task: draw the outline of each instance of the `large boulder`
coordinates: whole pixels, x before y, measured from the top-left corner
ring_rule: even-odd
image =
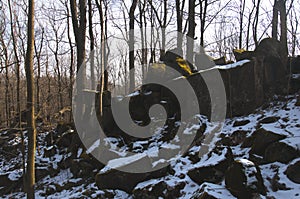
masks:
[[[225,173],[227,169],[231,164],[233,160],[232,151],[228,148],[221,147],[217,147],[206,156],[203,157],[198,163],[194,164],[194,168],[189,171],[188,172],[188,176],[194,181],[198,184],[201,185],[203,182],[220,183],[224,177]]]
[[[133,170],[132,172],[125,172],[127,168],[131,167],[135,168],[136,166],[140,167],[146,164],[147,165],[151,165],[150,159],[148,158],[141,158],[143,159],[139,159],[132,162],[124,163],[124,160],[119,160],[122,161],[122,165],[121,165],[116,168],[112,169],[109,165],[105,167],[97,174],[95,179],[96,181],[96,185],[97,185],[99,189],[117,189],[122,190],[128,193],[132,193],[133,190],[135,186],[139,183],[150,179],[162,177],[166,175],[169,167],[165,167],[152,172],[140,173],[135,172],[140,169]],[[153,168],[148,168],[148,170],[149,170]]]
[[[257,63],[261,65],[260,67],[263,67],[264,74],[263,83],[264,90],[267,96],[273,96],[273,94],[286,94],[288,75],[286,67],[287,63],[287,52],[285,52],[284,47],[278,40],[271,38],[266,38],[261,41],[255,50],[255,55]]]
[[[293,74],[299,74],[300,72],[300,55],[299,55],[295,57],[289,57],[288,60],[288,71],[289,71]]]
[[[254,57],[254,52],[252,51],[247,51],[243,49],[235,49],[234,48],[233,53],[235,57],[236,61],[239,61],[247,59],[249,60],[252,59],[253,55]]]
[[[185,187],[185,183],[183,182],[174,183],[173,187],[169,185],[164,181],[163,177],[162,179],[155,179],[144,182],[141,183],[136,186],[133,191],[133,197],[136,198],[150,199],[163,198],[177,198],[181,196],[181,190]]]
[[[295,183],[300,184],[300,160],[298,160],[298,161],[288,166],[287,171],[286,169],[285,173],[289,179]]]
[[[295,137],[296,138],[287,138],[278,142],[276,142],[270,145],[266,148],[264,157],[267,162],[275,162],[277,161],[283,163],[287,163],[294,159],[298,157],[300,157],[300,145],[299,138]]]
[[[257,166],[252,162],[248,160],[244,159],[242,159],[234,161],[227,171],[225,175],[225,180],[226,188],[230,190],[231,193],[235,196],[239,198],[248,199],[252,199],[254,195],[258,194],[262,194],[265,195],[266,193],[266,189],[263,183],[263,181],[259,167]]]
[[[224,186],[205,182],[200,187],[193,195],[192,198],[195,199],[216,199],[231,198],[235,198]]]
[[[261,128],[257,130],[251,135],[251,136],[246,139],[242,146],[245,147],[251,147],[250,154],[254,154],[263,156],[265,152],[267,146],[286,137],[287,136],[279,134],[263,129],[265,128]]]

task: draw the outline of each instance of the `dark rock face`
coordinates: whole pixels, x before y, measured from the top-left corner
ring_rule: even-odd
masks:
[[[195,168],[189,171],[188,174],[189,177],[198,184],[201,185],[203,182],[220,183],[222,180],[228,167],[230,166],[233,161],[232,150],[231,152],[230,148],[226,148],[220,147],[221,148],[216,148],[211,152],[208,155],[206,160],[200,160],[200,164],[198,167],[196,162],[195,167]],[[209,162],[210,158],[214,158],[217,156],[221,157],[216,161],[210,164],[205,164],[205,162]]]
[[[285,173],[289,179],[295,183],[296,183],[300,184],[300,161],[297,161],[297,162],[293,164],[288,166],[287,171],[286,169]]]
[[[300,157],[300,155],[299,151],[295,148],[283,142],[275,142],[267,147],[265,153],[264,157],[267,162],[275,162],[277,161],[283,163],[287,163],[294,159],[298,157]]]
[[[234,161],[227,171],[225,175],[225,183],[228,190],[235,196],[239,198],[247,199],[247,198],[251,199],[253,195],[258,193],[261,194],[265,195],[265,188],[259,167],[258,167],[252,162],[248,160],[243,159]]]
[[[289,71],[293,74],[299,74],[300,72],[300,55],[296,56],[298,57],[289,57],[288,60],[288,67],[287,65],[288,71]]]
[[[170,187],[167,183],[162,180],[161,180],[156,183],[150,184],[148,186],[142,187],[138,187],[133,190],[133,197],[136,198],[155,199],[160,197],[163,198],[167,198],[169,199],[176,198],[180,197],[180,190],[182,190],[184,188],[185,184],[184,182],[181,182],[174,186]]]
[[[167,168],[164,168],[153,172],[145,173],[130,173],[117,170],[113,169],[103,172],[98,173],[96,176],[96,185],[97,185],[99,189],[119,189],[131,194],[135,186],[139,183],[147,180],[161,177],[166,175],[167,173]]]
[[[245,126],[246,125],[250,123],[250,121],[248,120],[241,120],[239,121],[240,120],[234,122],[233,127]]]
[[[250,154],[263,155],[264,155],[265,151],[267,146],[275,142],[285,138],[286,136],[274,133],[275,132],[268,131],[262,128],[261,128],[257,130],[242,144],[246,147],[247,145],[250,146],[251,146]]]
[[[251,60],[254,55],[254,52],[252,51],[241,51],[239,52],[238,50],[234,50],[233,53],[236,59],[236,61],[239,61],[247,59]]]
[[[235,198],[224,186],[220,185],[218,185],[210,183],[203,183],[197,191],[196,191],[192,197],[194,199],[213,199],[230,198]]]
[[[256,59],[262,66],[264,70],[264,78],[263,83],[265,92],[269,92],[268,95],[278,94],[282,94],[286,93],[287,83],[288,78],[287,77],[286,62],[287,64],[287,55],[283,47],[279,41],[271,38],[267,38],[262,40],[258,46],[255,51]]]
[[[225,56],[223,56],[217,59],[215,59],[213,60],[216,65],[226,65],[227,64]]]
[[[262,119],[258,122],[260,123],[265,124],[273,123],[277,122],[280,118],[276,117],[267,117]]]

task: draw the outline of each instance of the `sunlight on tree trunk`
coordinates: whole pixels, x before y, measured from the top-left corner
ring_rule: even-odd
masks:
[[[27,49],[26,53],[25,66],[27,85],[27,109],[28,113],[27,117],[28,133],[28,150],[27,169],[26,171],[27,175],[27,179],[26,179],[28,187],[27,190],[27,198],[35,198],[34,194],[35,174],[35,161],[36,139],[36,134],[34,106],[35,102],[34,101],[34,88],[33,65],[34,41],[34,0],[28,0],[29,9],[28,14],[28,22]]]

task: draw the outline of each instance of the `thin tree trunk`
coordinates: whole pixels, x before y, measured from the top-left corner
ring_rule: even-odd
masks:
[[[34,0],[28,0],[28,6],[29,10],[28,13],[27,46],[26,56],[25,63],[25,68],[27,84],[27,108],[28,114],[27,118],[28,132],[28,148],[27,171],[27,183],[28,187],[27,192],[27,198],[35,198],[34,192],[35,176],[35,162],[36,140],[36,131],[35,120],[34,109],[35,111],[34,104],[34,87],[33,64],[34,42]]]
[[[286,4],[286,0],[281,0],[279,1],[280,15],[280,24],[281,30],[280,41],[283,47],[284,52],[287,57],[288,53],[287,38],[287,17]]]
[[[68,34],[67,32],[68,37],[68,41],[70,49],[70,61],[69,78],[69,93],[70,107],[72,107],[72,100],[73,84],[74,66],[74,52],[72,43],[70,27],[70,21],[69,19],[70,15],[69,8],[66,1],[67,17],[67,28]],[[69,119],[71,123],[72,117],[72,116],[70,113],[70,117]]]
[[[134,19],[134,14],[138,1],[139,0],[133,0],[132,4],[130,8],[129,15],[129,60],[130,84],[129,90],[131,93],[134,89],[135,87],[135,78],[134,55],[134,23],[135,17]]]
[[[183,39],[183,15],[182,10],[180,5],[183,5],[182,7],[184,6],[185,0],[180,4],[181,1],[180,0],[176,0],[176,10],[177,26],[177,49],[180,51],[182,51]]]
[[[17,43],[15,35],[16,33],[14,29],[15,27],[13,23],[13,19],[12,12],[11,4],[10,0],[8,2],[8,3],[10,15],[10,22],[11,32],[13,43],[13,47],[15,60],[16,64],[15,63],[16,68],[15,73],[16,71],[17,86],[16,90],[17,94],[17,113],[19,122],[18,125],[21,137],[21,145],[22,159],[23,179],[23,186],[25,189],[26,184],[25,177],[25,171],[26,167],[25,160],[25,156],[24,135],[23,133],[21,121],[22,121],[21,115],[20,96],[20,63],[17,48]]]
[[[278,0],[274,0],[273,12],[272,21],[272,38],[277,39],[278,39],[278,12],[279,14],[278,5]]]
[[[103,0],[96,0],[96,2],[100,17],[101,35],[101,50],[100,48],[101,56],[100,54],[101,60],[101,75],[100,79],[99,98],[99,108],[100,120],[102,119],[103,113],[103,95],[105,79],[104,75],[105,67],[105,29],[105,23],[103,9]]]
[[[85,57],[86,25],[86,0],[79,0],[79,13],[80,17],[78,21],[78,16],[76,0],[70,0],[70,4],[72,20],[73,28],[74,33],[75,37],[77,53],[77,79],[79,79],[80,84],[77,84],[77,92],[83,92],[83,90],[85,86],[86,68],[85,63]],[[80,99],[78,98],[76,110],[76,115],[80,117],[84,117],[84,107],[83,109],[84,99]],[[83,67],[82,71],[79,67]]]
[[[41,111],[40,110],[40,88],[39,84],[41,75],[41,60],[40,62],[42,47],[43,47],[44,33],[44,28],[42,31],[40,48],[38,50],[36,44],[34,44],[34,45],[36,56],[38,69],[36,81],[36,104],[37,112]]]
[[[193,64],[194,43],[195,33],[195,25],[196,27],[195,20],[195,1],[193,0],[189,0],[189,8],[188,21],[188,25],[187,42],[186,57],[187,59],[190,64]]]
[[[95,54],[94,50],[95,42],[93,31],[93,27],[92,12],[92,5],[91,0],[88,0],[88,5],[89,9],[88,14],[89,23],[89,27],[90,45],[90,61],[91,79],[91,85],[92,89],[95,89],[95,75],[94,62]]]
[[[260,4],[261,0],[258,0],[257,2],[256,9],[256,13],[253,26],[253,36],[256,48],[258,45],[258,41],[259,43],[257,33],[258,26],[259,16]]]
[[[245,4],[245,0],[240,0],[240,25],[239,29],[240,27],[239,34],[239,49],[242,49],[243,31],[243,20],[244,16]]]

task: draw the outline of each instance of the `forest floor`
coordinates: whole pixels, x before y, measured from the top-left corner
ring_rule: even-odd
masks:
[[[228,188],[229,179],[226,183],[226,171],[219,176],[218,172],[203,177],[201,172],[203,168],[209,168],[209,171],[216,171],[221,162],[229,158],[225,155],[230,151],[234,160],[247,159],[255,163],[260,171],[266,193],[258,193],[258,198],[300,198],[300,102],[299,95],[293,95],[286,97],[279,97],[262,108],[258,109],[251,115],[226,119],[223,129],[218,135],[214,144],[219,147],[218,152],[211,151],[199,160],[193,159],[193,155],[201,150],[201,145],[196,145],[190,149],[189,154],[170,161],[170,169],[164,176],[140,182],[134,187],[131,193],[116,189],[99,189],[96,182],[95,177],[104,166],[98,166],[94,161],[86,157],[85,150],[74,138],[74,129],[68,128],[56,128],[50,131],[43,130],[40,125],[39,129],[36,160],[36,198],[136,198],[153,196],[153,198],[190,198],[194,197],[205,198],[237,198]],[[21,136],[12,130],[0,131],[0,198],[26,198],[22,189],[22,169]],[[206,132],[213,128],[214,124],[207,122]],[[251,183],[250,176],[246,183]],[[260,137],[259,132],[265,136]],[[49,141],[51,135],[53,140]]]

